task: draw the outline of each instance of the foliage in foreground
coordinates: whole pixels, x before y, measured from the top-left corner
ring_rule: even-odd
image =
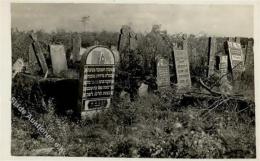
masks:
[[[32,126],[28,120],[20,118],[14,114],[12,118],[12,155],[55,155],[101,157],[156,157],[189,158],[255,158],[255,130],[254,113],[250,115],[250,111],[254,111],[254,106],[250,107],[242,111],[236,108],[237,104],[233,102],[224,104],[215,110],[208,111],[209,104],[205,106],[181,106],[178,101],[178,98],[172,98],[172,92],[158,95],[150,95],[149,98],[142,98],[134,102],[120,101],[115,99],[116,104],[106,111],[84,120],[85,121],[72,122],[66,117],[57,116],[53,111],[54,105],[50,102],[48,113],[44,114],[38,114],[37,118],[41,124],[45,126],[49,134],[54,138],[56,142],[61,144],[65,150],[65,154],[60,154],[54,149],[47,152],[42,151],[40,154],[38,149],[54,148],[54,145],[37,133],[36,129]]]

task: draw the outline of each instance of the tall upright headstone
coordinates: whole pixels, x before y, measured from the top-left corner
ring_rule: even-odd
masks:
[[[79,34],[74,34],[73,38],[72,39],[73,48],[72,49],[72,62],[74,63],[78,61],[80,61],[80,56],[81,42],[81,38]]]
[[[62,45],[50,45],[50,51],[52,66],[54,75],[55,74],[59,74],[60,72],[68,70],[67,62],[65,52],[64,46]]]
[[[135,50],[137,46],[137,36],[131,28],[132,27],[126,26],[128,25],[123,25],[120,31],[118,46],[118,49],[120,53],[124,50]]]
[[[33,48],[35,52],[37,59],[40,64],[42,70],[45,75],[48,73],[48,69],[46,61],[40,46],[40,44],[37,39],[37,34],[36,36],[33,32],[31,35],[31,37],[33,41],[32,46],[33,44]]]
[[[189,65],[189,61],[188,54],[187,50],[184,50],[174,49],[174,54],[175,66],[177,77],[177,85],[179,89],[187,89],[191,87],[191,81]]]
[[[162,88],[166,88],[170,86],[170,78],[169,63],[166,59],[162,58],[159,58],[157,61],[157,84],[159,89]]]
[[[246,52],[244,53],[246,53],[245,58],[245,67],[247,71],[249,70],[253,70],[254,64],[254,58],[253,45],[253,41],[249,40],[246,48]]]
[[[223,93],[230,94],[232,91],[232,86],[231,86],[229,81],[227,77],[228,71],[228,57],[229,56],[225,55],[220,54],[219,58],[220,58],[219,66],[220,74],[220,91]]]
[[[227,43],[229,58],[231,66],[231,67],[232,72],[233,80],[237,80],[241,78],[241,75],[244,70],[244,60],[242,51],[241,44],[239,43],[228,41]]]
[[[81,61],[80,70],[79,96],[78,100],[79,106],[80,111],[82,116],[106,109],[110,106],[114,90],[115,63],[115,60],[113,52],[110,49],[103,46],[90,46],[87,50],[82,57]]]
[[[216,43],[216,38],[214,37],[210,37],[209,40],[209,51],[208,66],[208,77],[209,77],[214,74],[214,72],[215,58],[216,54],[215,56],[217,48]]]

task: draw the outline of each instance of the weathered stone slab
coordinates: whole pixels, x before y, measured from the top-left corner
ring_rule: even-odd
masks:
[[[67,71],[68,69],[66,57],[64,47],[63,45],[50,45],[50,52],[52,64],[53,72],[54,74],[58,74],[63,71]]]
[[[42,51],[39,43],[37,39],[37,36],[35,34],[31,34],[31,37],[33,41],[32,46],[33,44],[33,48],[35,52],[37,59],[40,64],[42,70],[46,77],[46,73],[48,73],[48,69],[46,61]]]
[[[161,88],[165,88],[166,86],[166,88],[170,86],[170,78],[169,63],[166,59],[162,58],[159,58],[157,61],[157,84],[159,89]]]
[[[177,78],[177,84],[179,88],[187,88],[191,87],[191,81],[189,65],[189,61],[188,54],[186,50],[182,50],[174,49],[175,66],[176,70]]]
[[[114,89],[115,64],[114,54],[111,50],[105,47],[101,46],[94,46],[87,48],[87,51],[83,55],[81,60],[80,73],[79,97],[79,107],[82,115],[84,115],[98,111],[103,110],[109,107],[111,103],[111,99],[113,95]]]
[[[29,47],[28,56],[29,57],[28,60],[28,72],[32,74],[38,74],[41,70],[41,68],[36,57],[36,55],[33,48],[33,47],[32,43]]]
[[[75,34],[72,39],[73,48],[72,49],[72,62],[75,63],[76,61],[80,61],[80,56],[81,42],[81,38],[79,34]]]
[[[229,58],[232,70],[232,75],[234,80],[237,80],[241,78],[241,75],[244,70],[244,57],[242,51],[241,44],[239,43],[228,41],[227,43]]]
[[[148,95],[148,85],[147,85],[143,83],[141,83],[141,85],[138,90],[138,94],[140,97],[144,97]]]
[[[208,68],[208,77],[209,77],[214,74],[214,72],[215,58],[216,54],[215,56],[217,48],[216,43],[216,38],[214,37],[210,37],[209,40],[209,53]]]
[[[15,77],[17,73],[19,73],[23,70],[24,66],[24,62],[22,58],[18,58],[20,59],[17,59],[15,63],[13,64],[12,69],[12,78],[14,78]]]

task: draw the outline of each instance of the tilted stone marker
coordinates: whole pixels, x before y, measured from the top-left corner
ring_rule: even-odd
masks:
[[[216,43],[216,38],[214,37],[210,37],[209,40],[209,53],[208,68],[208,77],[209,77],[214,74],[214,72],[215,58],[216,54],[215,56],[217,48]]]
[[[87,48],[87,51],[83,55],[81,60],[80,71],[79,95],[79,106],[82,116],[105,109],[109,107],[111,103],[111,99],[113,95],[114,87],[115,64],[115,60],[113,52],[108,48],[101,46],[94,46]]]
[[[60,72],[68,70],[67,62],[66,59],[65,50],[63,45],[50,45],[50,51],[52,66],[54,75],[55,74],[59,74]]]
[[[72,42],[73,46],[72,51],[72,62],[75,63],[76,61],[80,61],[80,56],[81,42],[81,38],[79,34],[75,34],[73,37]]]
[[[239,43],[228,41],[227,43],[229,58],[232,70],[232,75],[234,80],[240,79],[241,77],[241,75],[244,70],[244,60],[243,56],[244,58],[242,51],[241,44]]]
[[[161,88],[165,88],[166,86],[166,88],[170,86],[170,78],[169,63],[166,59],[162,58],[159,58],[157,62],[157,84],[159,89]]]
[[[28,69],[31,74],[39,74],[37,73],[41,71],[41,67],[39,65],[38,61],[36,57],[36,53],[34,51],[32,43],[29,47],[28,56],[28,65],[29,69]]]
[[[190,88],[191,86],[191,81],[189,65],[189,61],[188,54],[187,50],[184,50],[174,49],[174,53],[175,65],[177,77],[177,84],[179,89],[184,88]]]
[[[32,46],[33,44],[33,48],[35,52],[37,59],[40,64],[42,70],[45,75],[48,73],[48,69],[45,58],[42,51],[36,35],[32,33],[31,36],[31,37],[33,41]]]

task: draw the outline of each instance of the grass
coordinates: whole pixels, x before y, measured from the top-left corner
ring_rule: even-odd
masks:
[[[163,99],[161,95],[151,95],[131,103],[117,100],[115,100],[111,108],[90,118],[76,122],[72,122],[66,117],[57,116],[54,112],[54,105],[50,103],[48,113],[40,115],[38,119],[46,128],[50,135],[54,138],[56,142],[61,144],[65,150],[65,154],[59,154],[54,145],[37,133],[34,127],[26,120],[13,115],[12,120],[12,155],[54,155],[77,156],[100,157],[131,157],[196,158],[255,158],[255,130],[254,119],[247,114],[246,110],[240,113],[230,109],[213,111],[209,113],[210,117],[201,117],[205,110],[200,107],[189,106],[185,107],[175,107],[170,103],[172,100],[166,93]],[[54,148],[51,152],[45,153],[35,153],[35,149],[43,149],[46,148]]]

